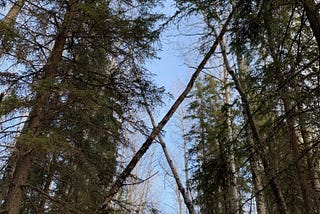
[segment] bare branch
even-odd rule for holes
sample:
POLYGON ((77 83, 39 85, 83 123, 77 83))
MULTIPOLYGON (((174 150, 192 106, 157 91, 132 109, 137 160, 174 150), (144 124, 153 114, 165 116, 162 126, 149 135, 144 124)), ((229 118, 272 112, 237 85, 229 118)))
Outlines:
POLYGON ((193 74, 190 80, 185 89, 178 98, 160 122, 153 130, 152 132, 143 144, 139 150, 131 160, 127 166, 117 179, 110 189, 108 195, 104 201, 101 205, 97 210, 96 213, 104 213, 113 197, 119 190, 122 187, 125 180, 132 171, 136 165, 149 148, 153 141, 158 136, 160 132, 171 118, 177 109, 184 100, 191 90, 197 78, 211 57, 214 53, 220 41, 226 32, 227 28, 233 17, 236 11, 237 7, 234 7, 230 13, 219 35, 214 42, 211 47, 198 66, 196 70, 193 74))

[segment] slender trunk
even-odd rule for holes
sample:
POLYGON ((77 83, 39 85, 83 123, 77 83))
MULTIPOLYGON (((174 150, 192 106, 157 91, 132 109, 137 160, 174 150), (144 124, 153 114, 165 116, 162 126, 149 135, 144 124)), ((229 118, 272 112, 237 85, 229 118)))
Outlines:
MULTIPOLYGON (((5 210, 10 214, 19 214, 20 204, 23 198, 23 190, 22 188, 27 182, 31 168, 33 157, 34 159, 35 152, 31 145, 23 140, 18 140, 16 144, 16 149, 17 153, 12 155, 17 158, 16 165, 14 172, 13 177, 6 201, 5 206, 5 210)), ((41 124, 44 120, 46 116, 45 112, 48 107, 48 102, 50 94, 50 90, 45 90, 45 92, 38 94, 35 101, 36 105, 33 107, 30 113, 29 118, 24 127, 21 134, 31 134, 34 136, 39 136, 39 129, 41 128, 41 124)), ((68 31, 68 23, 70 18, 70 13, 68 13, 65 18, 65 22, 62 28, 61 32, 59 32, 57 37, 49 59, 45 67, 45 74, 43 79, 50 79, 54 76, 61 60, 67 33, 68 31)))
MULTIPOLYGON (((175 179, 177 186, 178 189, 183 197, 184 201, 185 204, 190 214, 195 214, 195 211, 192 203, 190 199, 190 197, 188 193, 183 186, 180 178, 176 169, 170 156, 169 152, 166 147, 166 144, 160 134, 158 137, 158 138, 161 146, 165 155, 167 161, 175 179)), ((151 121, 153 127, 156 127, 156 124, 154 118, 150 109, 147 103, 145 103, 145 107, 151 121)), ((146 102, 146 99, 143 100, 146 102)))
POLYGON ((177 197, 178 202, 178 206, 179 214, 182 214, 182 203, 180 191, 178 187, 177 187, 175 192, 177 197))
MULTIPOLYGON (((146 205, 147 205, 149 193, 150 191, 150 183, 149 181, 145 181, 143 185, 141 197, 141 200, 143 203, 141 210, 145 210, 146 205)), ((154 159, 155 153, 155 146, 152 152, 151 157, 149 159, 147 174, 147 178, 150 178, 152 175, 152 171, 154 159)))
POLYGON ((234 153, 233 149, 234 149, 233 145, 231 145, 230 148, 230 152, 228 156, 229 161, 228 161, 230 169, 231 174, 231 178, 230 182, 231 182, 230 186, 231 188, 232 206, 232 213, 236 214, 240 214, 241 209, 240 211, 239 203, 240 201, 238 191, 238 187, 236 175, 236 167, 234 153))
POLYGON ((105 199, 103 203, 97 209, 96 213, 104 213, 109 204, 113 197, 118 191, 122 187, 125 180, 132 171, 137 163, 147 151, 155 138, 159 135, 160 132, 171 118, 177 109, 184 100, 191 90, 197 78, 201 72, 208 61, 214 53, 219 43, 219 41, 223 36, 227 30, 227 28, 233 16, 236 11, 236 7, 234 7, 228 18, 225 23, 219 35, 216 40, 211 47, 207 54, 206 54, 194 73, 191 78, 185 89, 174 103, 167 113, 160 122, 153 130, 152 132, 143 144, 124 170, 119 176, 118 178, 112 186, 107 197, 105 199))
POLYGON ((263 191, 263 187, 262 178, 257 169, 259 168, 256 166, 256 162, 252 161, 250 161, 250 163, 252 170, 252 174, 254 187, 256 203, 257 214, 266 214, 267 212, 265 198, 262 191, 263 191))
POLYGON ((169 165, 174 177, 178 188, 182 196, 183 196, 184 202, 190 214, 195 214, 195 211, 192 203, 190 199, 190 197, 188 193, 183 186, 178 174, 178 173, 174 165, 172 160, 166 147, 166 145, 161 137, 159 136, 158 136, 160 144, 162 148, 165 155, 167 161, 169 165), (159 139, 161 138, 161 140, 159 139))
MULTIPOLYGON (((254 186, 254 194, 256 201, 257 214, 266 214, 267 212, 266 203, 265 198, 263 192, 263 185, 262 176, 261 176, 256 155, 253 149, 251 149, 251 153, 250 164, 251 171, 253 184, 254 186)), ((250 147, 251 148, 254 148, 254 143, 252 139, 252 135, 250 130, 248 128, 247 130, 247 142, 250 147)))
POLYGON ((1 47, 2 45, 0 52, 0 58, 2 58, 3 53, 8 52, 11 48, 9 44, 8 46, 8 40, 6 31, 8 30, 11 31, 16 22, 17 17, 22 8, 25 3, 25 0, 17 0, 12 6, 2 21, 2 23, 6 26, 2 28, 4 29, 0 29, 0 37, 2 42, 1 47))
POLYGON ((314 0, 299 0, 301 1, 306 12, 307 17, 310 24, 310 26, 315 37, 318 45, 319 51, 320 53, 320 18, 319 9, 318 9, 314 0))
POLYGON ((180 124, 180 128, 182 133, 183 143, 183 150, 184 154, 183 156, 184 160, 184 164, 185 180, 186 190, 190 196, 191 199, 191 190, 189 178, 189 167, 187 149, 187 141, 184 123, 184 113, 182 109, 181 113, 180 124))
POLYGON ((189 179, 189 175, 188 160, 187 149, 185 136, 184 139, 184 162, 185 180, 186 190, 189 194, 191 198, 191 187, 189 179))
POLYGON ((9 25, 9 26, 14 24, 16 21, 18 15, 20 11, 25 3, 25 0, 17 0, 12 6, 6 16, 4 17, 3 22, 4 24, 9 25))
MULTIPOLYGON (((258 158, 256 153, 254 149, 255 145, 253 139, 252 132, 249 126, 245 127, 246 133, 246 142, 250 149, 250 154, 251 156, 249 160, 250 167, 252 176, 252 180, 254 189, 254 193, 256 204, 257 213, 260 214, 266 214, 267 212, 267 208, 265 196, 263 192, 264 188, 264 186, 261 172, 260 168, 261 168, 258 163, 258 158)), ((237 56, 237 61, 239 68, 240 71, 244 73, 245 69, 244 63, 241 56, 237 56)), ((248 121, 247 118, 246 121, 248 121)))
POLYGON ((282 193, 280 187, 276 181, 276 174, 273 169, 270 165, 266 157, 265 146, 262 141, 255 123, 253 119, 253 116, 249 102, 240 82, 235 73, 231 68, 229 64, 226 52, 225 44, 224 44, 222 39, 220 39, 220 47, 221 47, 225 65, 228 72, 232 78, 235 84, 236 89, 240 96, 242 103, 243 109, 248 121, 248 124, 252 132, 253 139, 254 143, 254 149, 257 153, 261 159, 264 169, 266 176, 270 183, 271 189, 274 195, 280 213, 288 214, 288 210, 282 193))
POLYGON ((303 163, 303 159, 300 156, 298 137, 296 134, 295 126, 294 121, 292 116, 288 115, 289 113, 291 111, 291 107, 290 102, 287 96, 288 95, 282 94, 281 97, 282 101, 283 101, 285 113, 289 116, 287 118, 287 123, 289 131, 290 138, 290 142, 293 150, 293 155, 296 163, 295 166, 296 167, 299 179, 298 180, 299 182, 303 200, 304 203, 305 213, 310 213, 310 214, 314 213, 313 208, 313 201, 312 201, 308 185, 306 181, 306 180, 303 168, 305 168, 303 163))
POLYGON ((307 161, 308 169, 311 175, 311 179, 313 190, 315 191, 316 199, 318 202, 320 199, 320 185, 318 169, 316 166, 317 165, 315 160, 314 160, 312 148, 313 147, 312 138, 312 137, 309 130, 307 129, 305 119, 304 119, 302 114, 303 110, 301 105, 298 105, 299 117, 299 125, 302 139, 302 143, 303 147, 306 152, 307 161))
MULTIPOLYGON (((218 210, 220 211, 224 210, 224 204, 221 202, 224 202, 224 198, 223 200, 224 197, 221 185, 219 185, 218 190, 218 210)), ((204 210, 207 210, 207 208, 206 206, 204 210)), ((222 213, 224 213, 223 211, 222 213)))
POLYGON ((226 114, 227 118, 226 120, 227 130, 227 144, 229 152, 228 152, 227 156, 227 160, 230 170, 231 175, 230 175, 231 201, 231 213, 238 214, 240 214, 239 199, 238 188, 236 174, 236 169, 234 151, 234 146, 232 140, 233 140, 232 133, 233 133, 232 129, 232 125, 230 109, 231 104, 230 103, 230 89, 228 85, 228 75, 226 71, 224 73, 224 81, 223 79, 225 89, 224 96, 224 102, 227 107, 228 105, 226 114))
POLYGON ((200 117, 199 121, 200 127, 200 142, 199 142, 201 150, 202 156, 200 162, 202 161, 202 165, 201 163, 202 166, 204 162, 205 164, 207 160, 206 151, 206 144, 205 146, 206 141, 205 136, 204 119, 203 108, 204 104, 203 104, 202 100, 201 100, 199 112, 200 117))
MULTIPOLYGON (((134 189, 135 191, 134 185, 130 185, 127 189, 126 194, 126 199, 128 202, 132 207, 136 207, 135 201, 135 197, 136 195, 134 189)), ((141 164, 138 164, 134 170, 132 174, 138 177, 139 177, 139 173, 137 172, 139 172, 141 168, 141 164)), ((132 153, 135 154, 137 146, 137 141, 132 142, 131 140, 132 153)))

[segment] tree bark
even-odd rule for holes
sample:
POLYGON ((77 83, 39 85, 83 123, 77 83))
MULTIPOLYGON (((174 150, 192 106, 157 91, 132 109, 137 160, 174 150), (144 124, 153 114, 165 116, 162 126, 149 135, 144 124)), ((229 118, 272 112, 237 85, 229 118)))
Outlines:
POLYGON ((226 52, 225 44, 224 44, 222 39, 220 39, 220 47, 221 47, 225 65, 228 72, 232 78, 235 84, 236 89, 240 96, 242 103, 243 109, 248 121, 248 124, 251 130, 253 138, 254 144, 254 149, 257 153, 261 159, 264 169, 266 175, 270 183, 271 189, 274 195, 280 213, 288 214, 288 210, 282 193, 280 187, 276 181, 276 175, 273 169, 270 165, 266 157, 264 149, 265 145, 264 146, 255 123, 253 119, 253 114, 252 114, 250 105, 245 92, 243 89, 241 84, 235 73, 231 68, 229 64, 226 52))
POLYGON ((304 174, 303 168, 305 168, 303 163, 303 159, 300 158, 301 155, 299 150, 299 146, 297 133, 295 129, 295 126, 293 118, 290 114, 291 108, 290 102, 287 96, 285 91, 281 96, 284 105, 284 109, 287 116, 287 123, 289 131, 290 138, 290 142, 292 147, 293 152, 293 156, 296 163, 295 166, 297 170, 298 178, 299 176, 298 182, 299 182, 303 200, 304 203, 305 213, 311 214, 314 213, 313 208, 313 202, 311 198, 309 197, 311 196, 308 185, 306 181, 305 172, 304 174))
POLYGON ((263 184, 262 176, 261 176, 255 151, 254 150, 254 143, 252 137, 251 130, 247 128, 246 130, 247 138, 247 142, 251 149, 250 148, 251 157, 249 161, 250 161, 250 165, 252 176, 253 183, 254 187, 254 193, 256 201, 257 213, 260 214, 265 214, 267 213, 266 202, 263 192, 264 189, 263 184))
MULTIPOLYGON (((261 172, 261 167, 259 166, 257 154, 254 149, 255 147, 254 140, 253 142, 252 132, 249 126, 247 126, 246 128, 245 126, 246 134, 246 142, 250 149, 250 156, 251 156, 249 160, 252 177, 252 179, 254 190, 254 194, 256 205, 257 213, 260 214, 266 214, 267 212, 266 198, 263 192, 264 188, 263 178, 261 172)), ((240 72, 245 72, 245 67, 242 56, 238 55, 240 56, 237 56, 237 61, 239 68, 240 72)), ((241 82, 241 78, 240 81, 238 82, 241 82)))
POLYGON ((204 67, 215 51, 219 43, 219 41, 223 36, 227 30, 227 28, 236 10, 236 7, 234 7, 224 25, 221 31, 219 36, 213 44, 210 49, 204 57, 194 73, 191 78, 185 89, 174 103, 167 113, 160 122, 153 130, 149 136, 132 159, 124 170, 119 176, 109 191, 108 195, 102 204, 97 209, 96 213, 104 213, 113 197, 118 191, 122 187, 125 180, 131 172, 137 163, 147 151, 155 138, 159 135, 160 132, 167 123, 171 118, 172 116, 191 90, 197 78, 204 67))
POLYGON ((12 6, 6 16, 4 17, 3 22, 5 24, 9 26, 12 26, 16 21, 18 15, 25 3, 25 0, 17 0, 12 6))
POLYGON ((25 3, 25 0, 17 0, 12 6, 2 21, 5 26, 4 29, 0 29, 0 37, 2 41, 2 47, 0 51, 0 58, 2 58, 3 54, 11 49, 11 47, 8 47, 7 37, 6 32, 8 30, 10 31, 14 27, 18 15, 25 3))
POLYGON ((184 110, 181 110, 179 113, 179 117, 180 127, 179 127, 181 130, 183 141, 183 149, 184 155, 183 153, 184 163, 185 181, 186 190, 190 196, 190 200, 192 198, 191 194, 191 190, 189 178, 189 166, 187 146, 187 139, 185 130, 184 117, 185 117, 184 110))
POLYGON ((231 212, 234 214, 240 214, 239 198, 237 181, 236 174, 236 166, 235 161, 233 140, 232 133, 233 133, 230 109, 231 104, 230 103, 230 89, 228 85, 228 74, 224 69, 224 74, 223 81, 224 85, 223 88, 225 88, 224 95, 224 102, 227 107, 226 114, 227 120, 226 118, 227 131, 226 136, 227 134, 227 144, 229 152, 227 154, 227 161, 230 169, 231 175, 230 183, 231 193, 231 212))
MULTIPOLYGON (((188 193, 183 186, 177 171, 170 156, 169 151, 168 151, 165 143, 161 135, 158 136, 159 142, 160 144, 164 153, 168 164, 173 174, 173 176, 176 182, 178 189, 183 197, 185 205, 186 205, 190 214, 195 214, 195 211, 192 203, 190 199, 190 197, 188 193)), ((151 121, 153 127, 156 127, 156 124, 154 118, 150 109, 147 103, 146 104, 145 102, 145 107, 151 121)), ((146 102, 146 98, 145 101, 146 102)))
POLYGON ((307 163, 308 167, 308 171, 310 172, 311 176, 311 180, 313 189, 315 192, 316 197, 316 201, 320 201, 320 185, 318 169, 316 162, 316 160, 314 160, 313 153, 313 142, 310 132, 306 126, 306 122, 301 113, 301 112, 303 112, 302 104, 298 105, 299 117, 299 123, 300 131, 302 139, 302 143, 304 150, 306 150, 307 163))

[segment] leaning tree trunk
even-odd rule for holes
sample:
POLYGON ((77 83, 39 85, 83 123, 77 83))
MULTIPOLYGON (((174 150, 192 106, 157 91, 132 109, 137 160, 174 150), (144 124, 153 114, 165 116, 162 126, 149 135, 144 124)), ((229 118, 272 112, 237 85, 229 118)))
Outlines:
MULTIPOLYGON (((32 163, 35 153, 35 149, 29 143, 24 140, 20 138, 17 142, 15 149, 16 151, 12 158, 16 158, 15 170, 14 171, 13 176, 6 200, 5 205, 5 210, 10 214, 18 214, 19 212, 21 202, 23 199, 23 188, 26 184, 28 179, 31 168, 32 163)), ((49 108, 48 103, 49 98, 50 94, 50 88, 46 88, 48 89, 44 90, 36 96, 35 105, 33 106, 28 119, 23 128, 22 132, 22 136, 25 135, 39 136, 39 132, 42 124, 46 117, 45 111, 49 108)), ((62 59, 62 54, 68 31, 68 24, 71 19, 71 14, 70 12, 66 14, 64 22, 62 27, 56 38, 55 43, 50 56, 44 69, 45 71, 44 76, 40 81, 52 79, 56 73, 56 70, 59 65, 59 63, 62 59)))
POLYGON ((8 47, 7 36, 9 35, 6 35, 8 30, 11 31, 13 28, 16 22, 17 17, 25 3, 25 0, 18 0, 18 1, 14 3, 2 21, 2 22, 4 25, 0 31, 0 36, 2 43, 2 45, 0 53, 0 58, 2 58, 3 53, 7 52, 12 48, 8 47))
POLYGON ((4 16, 3 22, 4 24, 9 25, 13 25, 16 21, 18 15, 20 11, 25 3, 25 0, 17 0, 12 6, 5 17, 4 16))
MULTIPOLYGON (((176 167, 175 167, 168 151, 165 143, 161 135, 158 136, 159 142, 160 144, 164 153, 168 164, 172 172, 177 185, 177 187, 182 196, 184 200, 184 202, 189 212, 189 214, 195 214, 195 211, 190 197, 188 192, 183 186, 180 178, 177 171, 176 167)), ((147 113, 149 116, 151 123, 154 128, 156 127, 156 124, 152 113, 150 108, 149 107, 145 98, 144 97, 145 106, 147 113)), ((181 206, 179 206, 180 208, 181 210, 181 206)))
POLYGON ((185 89, 174 103, 167 113, 160 122, 154 129, 135 155, 131 160, 127 166, 119 176, 115 182, 110 189, 108 195, 105 199, 103 203, 97 208, 96 213, 105 213, 105 211, 108 207, 110 202, 114 196, 119 190, 123 185, 126 179, 130 174, 138 162, 147 151, 156 137, 158 136, 160 132, 171 118, 177 109, 184 100, 191 90, 197 78, 211 57, 214 53, 218 45, 220 40, 226 32, 230 22, 235 14, 237 7, 234 7, 227 19, 219 35, 203 59, 198 66, 196 70, 193 74, 190 80, 185 89))

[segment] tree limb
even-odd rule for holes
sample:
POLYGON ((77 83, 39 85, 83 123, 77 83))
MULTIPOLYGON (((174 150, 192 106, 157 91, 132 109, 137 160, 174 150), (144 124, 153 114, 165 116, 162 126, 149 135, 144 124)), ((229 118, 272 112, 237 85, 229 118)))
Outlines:
MULTIPOLYGON (((183 186, 180 179, 177 171, 170 156, 169 152, 167 149, 166 144, 163 139, 161 135, 158 135, 159 142, 165 155, 167 162, 172 172, 178 188, 182 196, 183 196, 184 202, 190 214, 195 214, 195 211, 192 202, 188 193, 183 186)), ((151 121, 153 127, 155 128, 156 126, 156 124, 150 108, 147 103, 145 98, 144 96, 145 106, 145 107, 151 121)))
POLYGON ((103 203, 97 208, 96 213, 102 214, 106 212, 108 205, 114 196, 119 190, 123 185, 124 182, 127 177, 132 171, 136 165, 142 157, 147 151, 154 140, 170 119, 191 90, 197 78, 203 69, 206 64, 214 53, 220 41, 226 32, 227 28, 233 17, 236 11, 237 7, 234 7, 230 13, 219 35, 214 42, 209 50, 204 57, 191 77, 185 89, 174 103, 167 113, 160 122, 153 130, 149 136, 131 160, 127 166, 119 176, 110 189, 108 194, 103 203))

